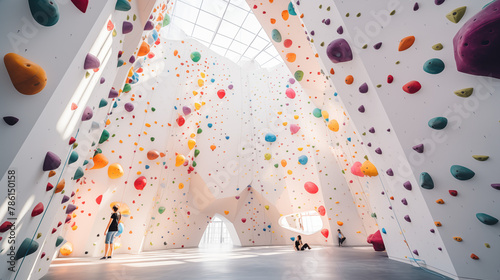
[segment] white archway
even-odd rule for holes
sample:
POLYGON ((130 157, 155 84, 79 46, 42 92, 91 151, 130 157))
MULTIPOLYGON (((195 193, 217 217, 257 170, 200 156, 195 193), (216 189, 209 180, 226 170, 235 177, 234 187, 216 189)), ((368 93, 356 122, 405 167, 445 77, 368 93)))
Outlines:
POLYGON ((238 246, 242 246, 238 236, 233 224, 226 218, 219 214, 215 214, 212 218, 205 231, 199 243, 199 247, 204 247, 214 245, 238 246))

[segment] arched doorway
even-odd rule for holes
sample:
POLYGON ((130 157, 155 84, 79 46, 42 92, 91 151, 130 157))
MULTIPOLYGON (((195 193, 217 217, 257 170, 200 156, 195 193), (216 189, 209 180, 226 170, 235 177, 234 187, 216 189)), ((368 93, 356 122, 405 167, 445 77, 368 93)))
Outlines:
POLYGON ((224 217, 218 214, 215 214, 210 222, 207 227, 199 243, 199 247, 218 246, 228 247, 237 246, 241 246, 241 243, 235 229, 233 224, 228 220, 224 217))

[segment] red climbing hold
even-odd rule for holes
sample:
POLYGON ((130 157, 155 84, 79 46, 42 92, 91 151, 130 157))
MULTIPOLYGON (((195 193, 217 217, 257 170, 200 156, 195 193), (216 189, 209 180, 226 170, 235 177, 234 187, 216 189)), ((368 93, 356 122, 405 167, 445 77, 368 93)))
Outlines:
POLYGON ((31 216, 34 217, 39 215, 44 212, 44 207, 42 202, 41 202, 37 204, 32 211, 31 216))
POLYGON ((394 79, 392 75, 388 75, 387 79, 387 83, 391 84, 392 83, 394 79))
POLYGON ((329 230, 327 229, 323 229, 322 228, 321 233, 325 238, 328 238, 329 234, 329 230))
POLYGON ((455 196, 459 195, 457 194, 459 193, 455 190, 449 190, 450 195, 455 196))
POLYGON ((181 115, 179 115, 179 116, 176 120, 176 121, 178 125, 179 126, 183 126, 185 122, 185 118, 181 115))
POLYGON ((326 214, 326 210, 325 210, 324 206, 320 206, 319 208, 318 206, 318 213, 322 216, 324 216, 326 214))
POLYGON ((408 93, 411 94, 413 94, 417 92, 421 89, 421 84, 417 81, 410 81, 403 86, 403 90, 408 93))
POLYGON ((5 232, 10 229, 13 224, 9 221, 5 221, 1 226, 0 224, 0 233, 1 233, 5 232))
POLYGON ((217 94, 220 99, 224 98, 225 94, 226 94, 224 89, 220 89, 217 93, 217 94))
POLYGON ((104 196, 100 195, 96 198, 96 202, 99 206, 101 204, 102 198, 104 196))
POLYGON ((82 13, 86 13, 87 8, 88 6, 89 0, 71 0, 71 1, 82 13))

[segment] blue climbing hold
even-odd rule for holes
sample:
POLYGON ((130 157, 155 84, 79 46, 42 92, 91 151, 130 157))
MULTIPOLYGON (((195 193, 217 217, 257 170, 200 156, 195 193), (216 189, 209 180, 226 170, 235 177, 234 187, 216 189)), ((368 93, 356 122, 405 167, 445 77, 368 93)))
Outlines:
POLYGON ((439 130, 444 129, 447 125, 448 121, 447 118, 443 117, 435 117, 437 118, 432 118, 428 123, 429 127, 433 128, 434 129, 439 130))
POLYGON ((317 118, 318 118, 322 117, 322 113, 321 109, 317 108, 316 107, 313 111, 313 115, 317 118))
POLYGON ((444 69, 445 67, 444 63, 441 59, 435 58, 433 58, 426 61, 423 66, 423 70, 428 73, 431 74, 437 74, 441 73, 444 69))
POLYGON ((382 228, 381 232, 385 234, 387 234, 386 230, 384 229, 386 228, 382 228))
POLYGON ((122 11, 128 11, 132 8, 131 7, 130 3, 126 0, 117 0, 117 2, 115 6, 115 10, 122 11))
POLYGON ((35 241, 30 238, 25 238, 19 247, 19 248, 15 256, 15 260, 18 260, 35 252, 38 250, 39 246, 38 242, 35 241))
POLYGON ((49 27, 54 25, 58 22, 59 18, 59 10, 56 1, 48 0, 29 0, 29 6, 31 13, 33 17, 40 25, 49 27))
POLYGON ((275 142, 276 140, 276 135, 275 135, 271 133, 267 133, 265 136, 265 141, 268 142, 275 142))
POLYGON ((207 126, 210 128, 212 128, 213 124, 212 123, 208 123, 207 126))
POLYGON ((294 16, 298 15, 296 13, 293 5, 291 1, 288 6, 288 12, 290 15, 294 16))
POLYGON ((271 36, 274 41, 278 43, 279 43, 283 40, 282 39, 280 32, 276 29, 273 29, 271 33, 271 36))
POLYGON ((478 220, 484 224, 489 225, 493 225, 497 224, 499 220, 496 218, 484 213, 477 213, 476 216, 478 220))
POLYGON ((460 180, 468 180, 474 177, 475 173, 471 170, 463 166, 457 165, 453 165, 450 169, 451 174, 457 179, 460 180))
POLYGON ((308 160, 308 157, 304 155, 303 155, 301 156, 300 156, 298 160, 300 164, 304 165, 307 164, 308 160))
POLYGON ((420 175, 420 182, 419 182, 421 187, 425 189, 432 189, 434 188, 434 184, 432 179, 430 175, 426 172, 422 172, 420 175))

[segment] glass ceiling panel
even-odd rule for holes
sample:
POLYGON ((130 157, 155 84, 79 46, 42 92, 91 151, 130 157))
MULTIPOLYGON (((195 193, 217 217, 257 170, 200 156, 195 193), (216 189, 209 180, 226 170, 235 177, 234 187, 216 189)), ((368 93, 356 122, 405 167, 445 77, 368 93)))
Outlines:
POLYGON ((245 0, 177 0, 172 15, 172 23, 182 30, 189 36, 199 41, 217 53, 228 58, 236 63, 244 61, 256 60, 262 67, 271 67, 283 63, 283 61, 245 0))

